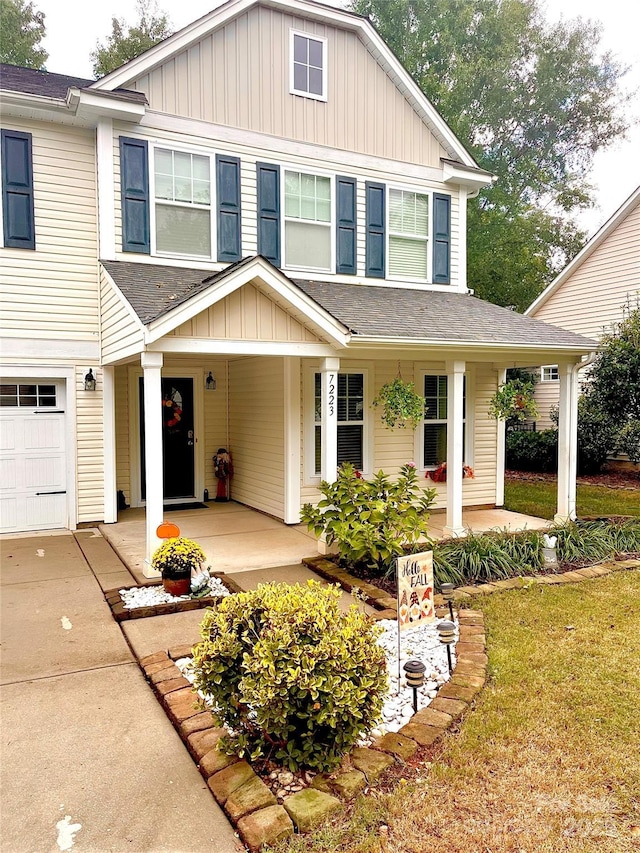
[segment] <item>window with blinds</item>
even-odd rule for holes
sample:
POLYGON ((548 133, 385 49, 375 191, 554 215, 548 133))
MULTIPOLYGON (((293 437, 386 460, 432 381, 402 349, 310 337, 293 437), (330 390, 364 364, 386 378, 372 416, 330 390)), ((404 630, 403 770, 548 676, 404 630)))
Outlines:
MULTIPOLYGON (((434 468, 447 461, 447 411, 448 381, 446 375, 424 375, 424 384, 425 412, 423 427, 423 465, 425 469, 434 468)), ((466 378, 465 376, 463 404, 463 414, 465 427, 463 435, 463 457, 465 453, 466 441, 466 378)))
POLYGON ((154 160, 155 236, 157 253, 210 258, 212 254, 211 219, 211 162, 208 156, 155 147, 154 160))
POLYGON ((332 263, 331 240, 332 207, 331 200, 331 179, 328 177, 289 171, 284 172, 285 265, 289 267, 307 268, 330 271, 332 263))
MULTIPOLYGON (((339 373, 338 378, 337 411, 338 422, 337 433, 337 446, 338 465, 349 461, 358 471, 364 468, 364 449, 363 445, 364 423, 364 376, 360 373, 339 373)), ((321 475, 321 443, 322 439, 321 418, 321 373, 315 373, 315 475, 321 475)))
POLYGON ((388 268, 390 275, 405 277, 427 279, 428 273, 428 246, 429 200, 427 195, 403 190, 389 189, 388 200, 388 268))

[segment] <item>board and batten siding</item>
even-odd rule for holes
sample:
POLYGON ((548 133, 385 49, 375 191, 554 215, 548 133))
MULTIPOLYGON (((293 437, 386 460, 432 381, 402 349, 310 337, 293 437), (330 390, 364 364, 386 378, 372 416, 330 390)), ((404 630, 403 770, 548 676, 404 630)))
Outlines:
POLYGON ((0 308, 4 336, 36 339, 98 341, 98 286, 96 196, 95 132, 72 126, 6 118, 2 126, 32 134, 36 250, 2 248, 2 292, 0 308))
POLYGON ((126 87, 144 92, 153 111, 188 117, 291 139, 423 165, 440 166, 440 158, 449 156, 364 43, 352 32, 260 6, 247 11, 144 76, 127 82, 126 87), (289 91, 289 41, 291 29, 328 39, 328 96, 326 102, 293 95, 289 91))
POLYGON ((284 515, 284 367, 282 358, 272 357, 258 357, 229 361, 229 448, 233 455, 234 472, 231 493, 234 500, 282 519, 284 515))
POLYGON ((229 340, 295 342, 321 342, 318 337, 252 284, 249 282, 192 319, 184 323, 167 336, 229 340))
POLYGON ((139 324, 135 322, 132 311, 117 294, 105 271, 101 267, 100 278, 101 300, 100 304, 101 322, 101 351, 103 362, 108 362, 117 358, 120 352, 136 348, 141 351, 143 347, 143 332, 139 324))
MULTIPOLYGON (((118 138, 122 135, 148 140, 156 145, 197 150, 212 157, 217 153, 228 154, 241 159, 241 209, 242 257, 257 254, 257 184, 256 163, 264 161, 312 173, 320 172, 338 175, 347 175, 357 180, 357 239, 356 246, 357 276, 364 277, 366 273, 366 182, 373 179, 372 171, 365 166, 344 166, 340 157, 340 151, 327 149, 325 158, 319 163, 317 157, 310 153, 306 155, 301 151, 285 156, 246 144, 234 144, 216 139, 212 132, 208 137, 197 135, 195 126, 191 132, 151 128, 134 130, 123 125, 116 125, 114 133, 114 174, 116 258, 123 261, 142 260, 154 261, 155 257, 122 252, 122 228, 119 149, 118 138)), ((388 170, 379 169, 375 174, 375 180, 385 183, 390 187, 399 186, 419 192, 445 192, 451 195, 451 286, 466 287, 466 281, 460 282, 459 246, 461 237, 459 225, 460 205, 458 193, 434 180, 423 178, 407 178, 403 171, 403 163, 388 162, 388 170)), ((212 260, 202 262, 212 270, 223 269, 227 264, 212 260)), ((290 273, 293 278, 304 276, 299 269, 290 273)), ((176 258, 175 262, 189 264, 194 260, 176 258)), ((323 273, 323 278, 331 275, 323 273)))
MULTIPOLYGON (((409 361, 356 361, 341 359, 340 371, 367 370, 367 397, 365 401, 366 418, 372 430, 373 448, 372 473, 381 470, 392 476, 396 476, 401 466, 409 462, 417 463, 420 483, 423 489, 436 488, 435 510, 446 507, 446 484, 434 484, 420 468, 418 454, 420 426, 416 432, 410 429, 388 429, 382 422, 380 411, 371 407, 371 402, 381 386, 397 377, 399 366, 402 377, 407 381, 415 381, 416 389, 421 393, 421 378, 424 372, 445 373, 445 362, 417 363, 409 361)), ((497 387, 497 373, 491 367, 481 364, 467 366, 470 422, 467 435, 473 451, 468 458, 473 460, 474 478, 463 481, 463 506, 495 505, 496 477, 497 425, 488 415, 489 402, 497 387)), ((317 487, 310 482, 305 467, 305 432, 303 428, 302 434, 301 503, 316 502, 320 497, 317 487)), ((306 399, 304 393, 309 388, 303 374, 301 378, 302 396, 301 418, 304 424, 305 414, 313 402, 306 399)))

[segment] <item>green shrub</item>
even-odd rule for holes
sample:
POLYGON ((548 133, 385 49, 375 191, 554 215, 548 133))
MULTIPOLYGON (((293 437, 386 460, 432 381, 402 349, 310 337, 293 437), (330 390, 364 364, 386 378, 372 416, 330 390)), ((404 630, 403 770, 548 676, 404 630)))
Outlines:
POLYGON ((522 431, 508 431, 506 437, 506 468, 513 470, 520 470, 542 472, 557 472, 557 430, 551 429, 538 432, 522 431))
POLYGON ((542 545, 542 533, 538 531, 526 531, 519 533, 510 533, 506 531, 491 531, 482 533, 469 532, 467 536, 443 541, 434 545, 434 576, 437 583, 450 582, 460 585, 498 580, 520 575, 536 573, 543 566, 542 545))
POLYGON ((617 452, 626 453, 632 463, 636 464, 640 463, 640 419, 632 419, 627 422, 618 433, 617 440, 617 452))
POLYGON ((304 766, 322 771, 334 769, 363 733, 377 722, 388 687, 385 654, 375 641, 379 630, 355 605, 345 614, 339 609, 340 590, 311 581, 306 586, 265 584, 252 591, 230 596, 206 614, 201 627, 202 640, 194 650, 195 686, 211 697, 218 722, 235 732, 228 744, 236 754, 272 757, 294 770, 304 766))
POLYGON ((341 558, 348 566, 364 562, 379 573, 385 573, 392 567, 394 559, 427 535, 428 527, 428 511, 435 498, 435 489, 421 489, 413 464, 403 465, 397 480, 392 480, 381 471, 370 480, 363 479, 351 464, 344 463, 339 470, 337 480, 331 484, 323 481, 319 489, 324 496, 316 506, 304 504, 300 518, 317 536, 324 534, 328 544, 336 544, 341 558))

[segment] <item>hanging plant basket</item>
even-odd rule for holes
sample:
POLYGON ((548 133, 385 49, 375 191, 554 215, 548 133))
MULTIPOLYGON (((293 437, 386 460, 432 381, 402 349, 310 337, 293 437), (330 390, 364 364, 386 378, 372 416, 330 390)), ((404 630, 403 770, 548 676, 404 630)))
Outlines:
POLYGON ((381 407, 381 416, 383 424, 389 429, 410 427, 414 431, 424 417, 425 407, 424 397, 417 393, 413 382, 404 382, 400 376, 392 381, 381 386, 377 395, 372 402, 372 407, 381 407))

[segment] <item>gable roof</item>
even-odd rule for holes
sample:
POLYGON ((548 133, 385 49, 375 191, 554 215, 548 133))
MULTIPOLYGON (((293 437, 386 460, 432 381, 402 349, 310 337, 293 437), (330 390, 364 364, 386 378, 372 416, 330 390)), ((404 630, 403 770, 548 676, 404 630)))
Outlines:
MULTIPOLYGON (((69 89, 87 89, 96 81, 87 79, 2 63, 0 63, 0 89, 13 92, 66 101, 69 89)), ((129 100, 140 103, 146 103, 146 97, 143 93, 119 88, 114 90, 111 94, 129 100)))
POLYGON ((92 84, 92 89, 110 91, 148 73, 159 65, 252 7, 261 5, 301 17, 305 17, 355 32, 365 44, 372 55, 380 64, 412 107, 450 155, 452 160, 476 170, 479 166, 421 90, 368 19, 343 9, 327 6, 312 0, 229 0, 225 4, 213 10, 109 74, 92 84))
POLYGON ((539 308, 560 288, 562 284, 576 272, 579 268, 619 226, 640 203, 640 185, 593 236, 576 256, 572 260, 534 301, 524 313, 529 316, 534 316, 539 308))
POLYGON ((441 292, 404 288, 290 279, 261 256, 251 256, 210 275, 206 270, 142 263, 102 260, 102 265, 145 327, 157 325, 172 312, 215 285, 223 285, 226 280, 243 270, 249 275, 264 270, 320 309, 320 314, 341 328, 354 342, 358 340, 392 344, 398 342, 437 346, 448 345, 506 348, 543 348, 584 352, 597 348, 596 342, 582 336, 516 313, 466 294, 441 292))

